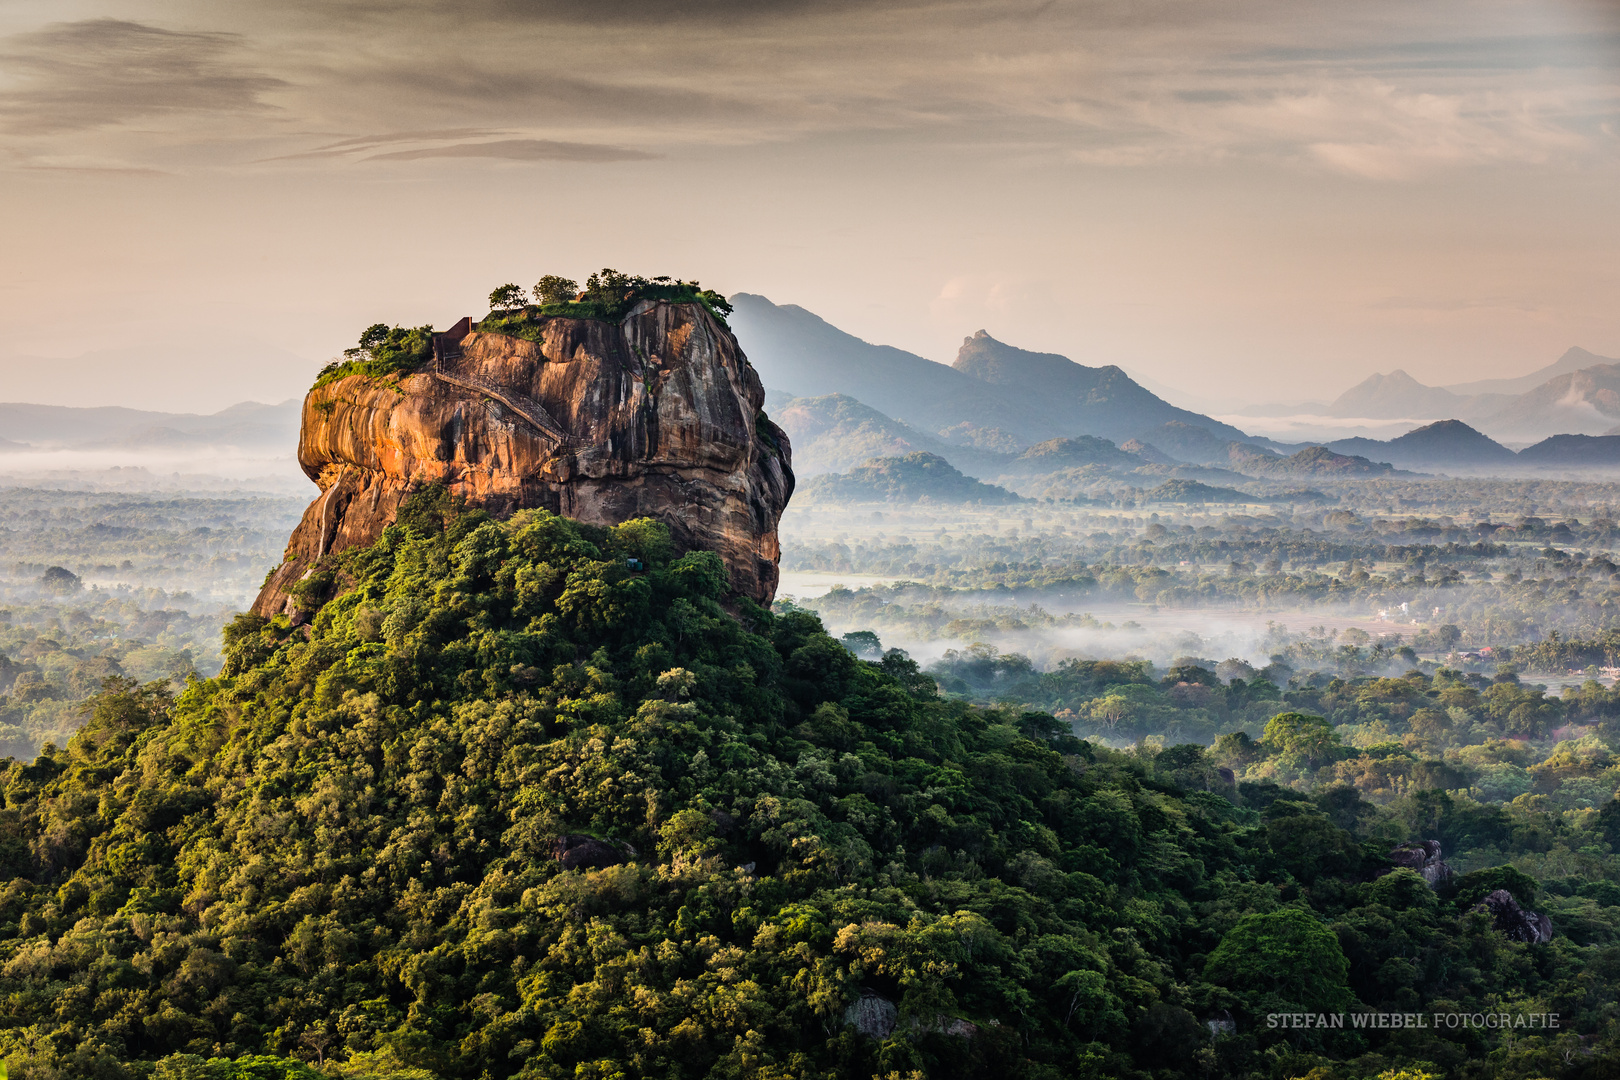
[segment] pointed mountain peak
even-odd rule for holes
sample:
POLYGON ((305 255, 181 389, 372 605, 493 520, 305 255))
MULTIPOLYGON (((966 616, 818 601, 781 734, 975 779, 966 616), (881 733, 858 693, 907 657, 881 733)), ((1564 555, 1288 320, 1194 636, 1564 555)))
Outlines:
POLYGON ((1414 429, 1406 433, 1402 438, 1420 434, 1442 434, 1458 436, 1483 437, 1476 429, 1457 419, 1447 419, 1434 422, 1414 429))
POLYGON ((1021 381, 1039 373, 1099 370, 1086 368, 1059 354, 1034 352, 1003 343, 982 329, 964 340, 953 368, 990 382, 1021 381))
POLYGON ((1392 387, 1399 386, 1403 387, 1408 386, 1427 388, 1426 384, 1421 383, 1402 369, 1395 369, 1387 374, 1374 375, 1368 378, 1363 384, 1382 385, 1392 387))
POLYGON ((1568 362, 1581 362, 1591 364, 1601 364, 1614 363, 1612 359, 1597 355, 1582 347, 1572 346, 1555 363, 1562 364, 1568 362))

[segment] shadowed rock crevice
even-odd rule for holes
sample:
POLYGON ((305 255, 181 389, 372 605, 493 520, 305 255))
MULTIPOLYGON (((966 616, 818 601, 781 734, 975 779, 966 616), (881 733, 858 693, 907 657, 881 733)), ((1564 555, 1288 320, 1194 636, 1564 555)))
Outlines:
POLYGON ((433 483, 498 516, 536 507, 598 525, 650 516, 668 525, 679 549, 712 549, 725 560, 734 591, 766 604, 775 596, 779 555, 777 524, 794 487, 789 440, 763 413, 764 389, 733 335, 699 303, 641 302, 619 323, 588 319, 541 319, 537 340, 472 331, 427 367, 382 379, 353 374, 312 390, 304 402, 298 460, 322 491, 292 535, 282 564, 268 579, 252 610, 263 616, 298 613, 290 592, 323 556, 374 542, 412 492, 433 483))

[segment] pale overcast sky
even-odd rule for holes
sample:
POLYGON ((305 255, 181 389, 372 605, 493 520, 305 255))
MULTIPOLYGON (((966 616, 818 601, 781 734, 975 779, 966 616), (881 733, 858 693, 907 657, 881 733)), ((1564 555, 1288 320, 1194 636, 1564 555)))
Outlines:
POLYGON ((0 204, 7 246, 0 268, 0 399, 211 408, 301 393, 314 369, 374 321, 441 325, 474 313, 495 284, 600 268, 682 276, 807 307, 853 333, 949 363, 962 337, 982 327, 1008 342, 1129 369, 1218 403, 1330 397, 1372 372, 1402 368, 1430 384, 1527 373, 1574 345, 1620 357, 1620 5, 1610 0, 1044 0, 1013 2, 470 2, 0 0, 0 204))

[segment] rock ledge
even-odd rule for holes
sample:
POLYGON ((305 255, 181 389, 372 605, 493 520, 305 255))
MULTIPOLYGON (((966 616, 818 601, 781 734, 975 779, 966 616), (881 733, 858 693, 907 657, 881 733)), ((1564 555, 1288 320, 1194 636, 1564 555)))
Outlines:
POLYGON ((381 379, 354 374, 310 391, 304 402, 298 459, 320 489, 252 608, 256 614, 302 616, 290 591, 325 555, 374 542, 412 492, 435 482, 500 518, 524 508, 540 508, 597 525, 650 516, 668 525, 678 549, 711 549, 725 559, 733 590, 764 604, 773 599, 778 579, 778 521, 794 488, 789 438, 763 415, 763 386, 733 336, 702 304, 644 301, 618 323, 553 317, 538 323, 540 341, 470 330, 468 319, 435 339, 435 359, 414 373, 381 379))

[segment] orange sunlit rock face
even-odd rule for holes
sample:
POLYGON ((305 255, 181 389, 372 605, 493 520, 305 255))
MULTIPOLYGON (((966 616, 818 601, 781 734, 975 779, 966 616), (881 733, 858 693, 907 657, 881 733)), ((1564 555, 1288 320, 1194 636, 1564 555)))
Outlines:
POLYGON ((725 559, 735 591, 768 604, 779 580, 777 524, 794 487, 787 436, 762 416, 764 390, 732 334, 701 305, 645 302, 619 323, 557 317, 543 322, 541 342, 475 331, 460 341, 460 353, 402 378, 346 377, 309 392, 304 403, 299 451, 300 465, 322 490, 292 535, 282 564, 265 584, 253 611, 268 616, 291 610, 288 592, 322 555, 374 542, 412 492, 434 481, 499 517, 535 506, 597 525, 650 516, 668 525, 680 549, 711 549, 725 559))

